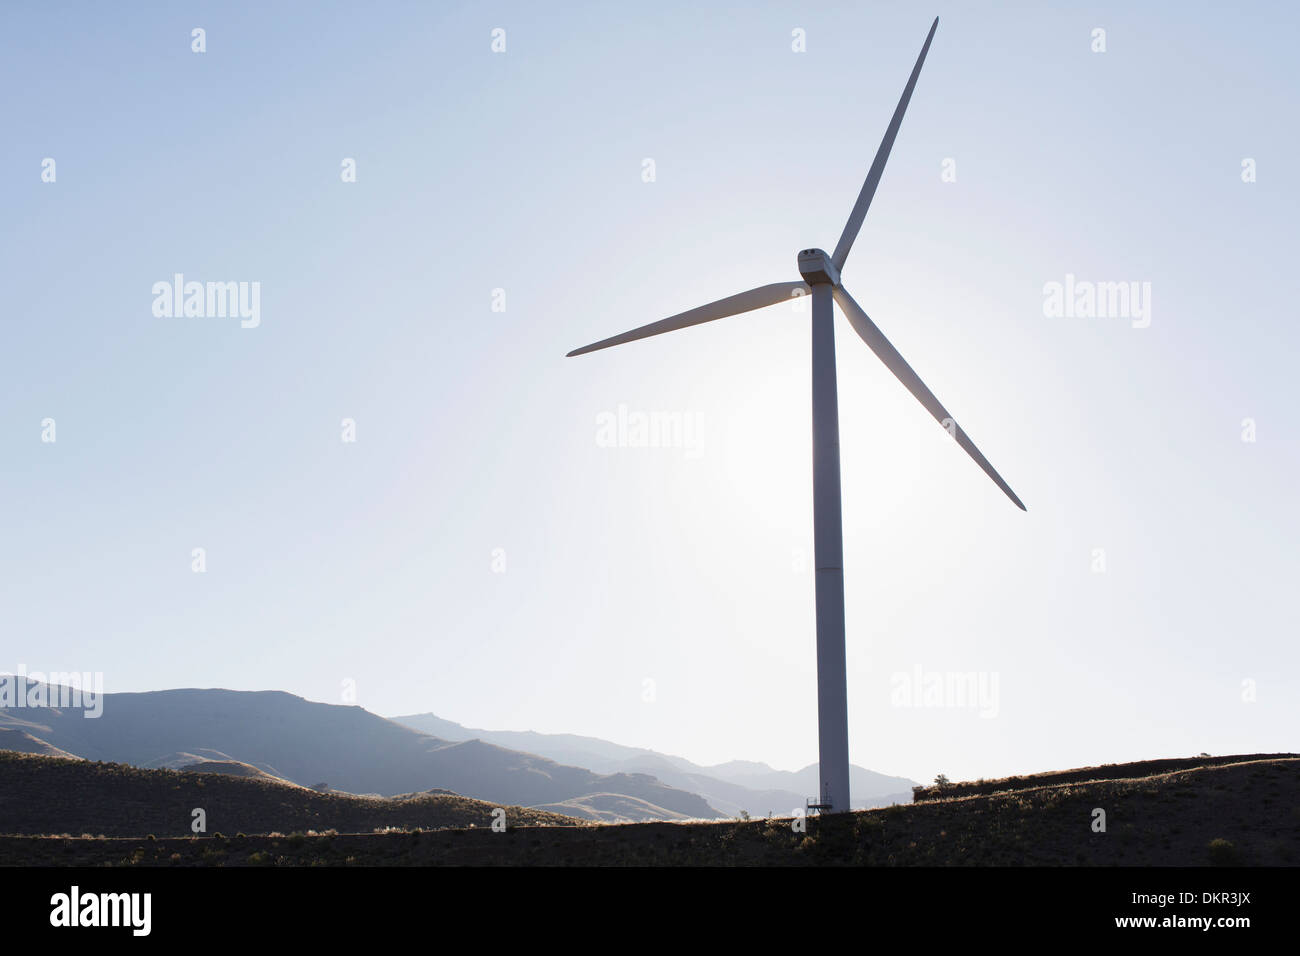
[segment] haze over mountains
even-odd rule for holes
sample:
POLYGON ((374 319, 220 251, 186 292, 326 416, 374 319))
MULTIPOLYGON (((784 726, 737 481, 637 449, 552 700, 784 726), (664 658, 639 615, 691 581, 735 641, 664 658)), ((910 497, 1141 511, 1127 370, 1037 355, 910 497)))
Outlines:
MULTIPOLYGON (((397 795, 438 789, 502 805, 533 807, 591 820, 713 819, 740 814, 788 814, 817 789, 815 765, 796 774, 778 772, 760 764, 731 763, 704 769, 684 760, 591 738, 523 733, 472 731, 428 714, 392 721, 358 707, 316 703, 279 691, 246 692, 215 689, 181 689, 141 693, 104 694, 102 716, 88 719, 78 708, 0 707, 0 749, 132 764, 139 767, 195 770, 258 777, 358 794, 397 795)), ((855 796, 869 805, 909 801, 912 782, 855 768, 855 796)))
MULTIPOLYGON (((725 816, 738 816, 742 810, 753 816, 789 815, 817 793, 819 785, 818 765, 814 763, 796 772, 778 771, 763 763, 736 760, 713 766, 701 766, 683 758, 578 735, 472 729, 428 713, 392 718, 399 723, 450 741, 474 739, 543 756, 557 761, 587 767, 599 773, 649 773, 665 784, 698 793, 725 816)), ((853 765, 850 778, 853 808, 864 809, 911 801, 914 780, 886 775, 853 765)))

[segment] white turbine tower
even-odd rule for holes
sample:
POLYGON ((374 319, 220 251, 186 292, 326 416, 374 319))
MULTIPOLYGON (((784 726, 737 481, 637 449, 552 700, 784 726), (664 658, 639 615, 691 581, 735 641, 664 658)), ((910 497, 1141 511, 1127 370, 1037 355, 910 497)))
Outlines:
POLYGON ((832 300, 839 305, 852 327, 876 355, 1010 499, 1023 511, 1025 506, 932 393, 843 286, 839 275, 873 198, 937 26, 935 18, 833 255, 816 248, 798 252, 798 268, 803 281, 776 283, 743 292, 572 351, 567 355, 574 356, 788 301, 793 294, 812 294, 812 401, 815 580, 819 738, 820 795, 813 807, 825 813, 850 810, 847 702, 838 413, 832 300))

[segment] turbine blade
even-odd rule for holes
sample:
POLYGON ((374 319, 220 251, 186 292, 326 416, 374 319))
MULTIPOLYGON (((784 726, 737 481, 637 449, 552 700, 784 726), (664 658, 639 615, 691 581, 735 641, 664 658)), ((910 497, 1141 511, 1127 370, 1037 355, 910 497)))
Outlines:
POLYGON ((883 363, 942 426, 955 438, 957 442, 1010 499, 1023 511, 1027 511, 1026 507, 929 389, 846 290, 837 286, 833 291, 833 296, 854 329, 883 363))
POLYGON ((805 295, 811 291, 805 282, 796 281, 767 285, 743 292, 597 342, 568 352, 566 358, 579 355, 757 309, 790 299, 796 290, 802 290, 805 295))
POLYGON ((937 16, 932 25, 879 148, 861 191, 831 259, 842 272, 847 257, 864 220, 883 172, 938 24, 937 16))

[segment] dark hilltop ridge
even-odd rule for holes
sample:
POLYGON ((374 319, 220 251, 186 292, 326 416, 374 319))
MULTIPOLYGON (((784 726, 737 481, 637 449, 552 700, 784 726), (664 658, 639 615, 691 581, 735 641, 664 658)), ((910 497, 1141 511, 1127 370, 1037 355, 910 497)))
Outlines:
MULTIPOLYGON (((374 797, 318 791, 253 773, 237 775, 218 772, 137 768, 124 764, 22 754, 0 751, 0 834, 93 834, 109 837, 192 836, 193 810, 202 808, 207 834, 266 833, 332 829, 363 834, 386 828, 415 829, 490 827, 497 805, 448 793, 415 793, 374 797)), ((560 814, 504 805, 507 823, 534 826, 574 826, 581 822, 560 814)))
POLYGON ((963 793, 956 783, 952 795, 929 797, 922 802, 806 820, 775 816, 771 819, 594 824, 543 811, 435 793, 369 797, 323 792, 259 777, 141 768, 54 756, 0 751, 0 865, 260 866, 355 865, 1106 865, 1153 866, 1300 865, 1300 757, 1293 755, 1222 757, 1185 761, 1179 769, 1160 769, 1149 762, 1012 778, 988 793, 963 793), (193 807, 204 807, 208 833, 196 837, 189 830, 193 807), (1098 809, 1104 811, 1105 830, 1097 829, 1098 809))

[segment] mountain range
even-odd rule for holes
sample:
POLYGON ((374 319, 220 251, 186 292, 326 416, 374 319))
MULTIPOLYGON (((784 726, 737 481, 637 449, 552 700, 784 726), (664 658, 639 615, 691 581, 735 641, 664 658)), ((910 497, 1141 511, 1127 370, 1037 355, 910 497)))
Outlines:
MULTIPOLYGON (((504 747, 525 751, 555 760, 587 767, 599 773, 649 773, 667 785, 698 793, 725 816, 734 818, 744 812, 752 816, 788 816, 819 791, 819 768, 815 762, 796 772, 778 771, 763 763, 738 760, 705 767, 685 759, 650 750, 626 746, 591 737, 573 735, 472 729, 428 713, 394 717, 396 722, 450 741, 477 739, 504 747)), ((865 809, 911 802, 914 782, 904 777, 889 776, 852 765, 850 777, 853 809, 865 809)))
MULTIPOLYGON (((502 805, 523 806, 599 821, 714 819, 742 815, 789 814, 817 790, 816 765, 791 774, 743 761, 703 768, 683 759, 586 737, 472 730, 428 714, 389 720, 355 706, 322 704, 279 691, 248 692, 219 689, 179 689, 139 693, 104 694, 101 716, 89 718, 78 708, 0 707, 0 750, 128 764, 139 767, 224 773, 352 794, 386 796, 439 790, 502 805)), ((912 782, 855 768, 854 788, 864 807, 910 801, 912 782)))

